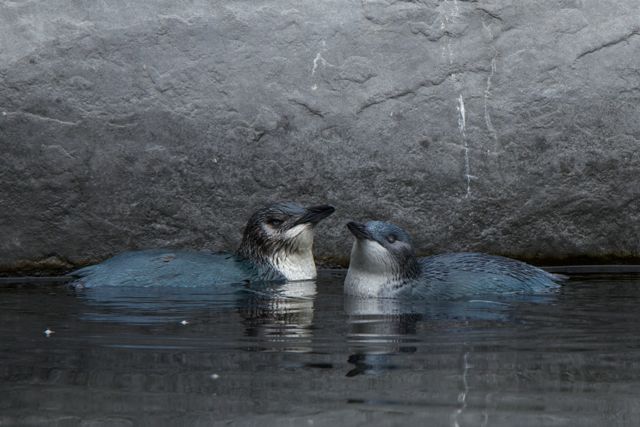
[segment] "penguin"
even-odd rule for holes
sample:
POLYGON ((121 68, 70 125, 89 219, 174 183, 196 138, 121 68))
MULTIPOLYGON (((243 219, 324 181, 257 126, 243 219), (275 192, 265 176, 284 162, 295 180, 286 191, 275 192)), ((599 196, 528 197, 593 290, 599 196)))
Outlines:
POLYGON ((417 258, 409 235, 405 230, 391 223, 380 221, 372 221, 365 224, 350 222, 346 225, 355 238, 351 253, 350 262, 344 285, 345 294, 363 297, 401 297, 439 299, 463 298, 474 295, 536 294, 552 292, 565 277, 549 273, 541 269, 514 259, 480 253, 448 253, 422 258, 417 258))
POLYGON ((70 274, 75 278, 71 286, 78 288, 87 288, 111 286, 162 287, 181 287, 212 286, 257 281, 262 282, 312 280, 316 278, 316 269, 312 250, 315 226, 335 211, 334 207, 327 205, 304 207, 292 202, 282 202, 269 205, 256 211, 248 220, 240 246, 235 253, 217 253, 183 250, 155 249, 125 252, 98 264, 79 269, 70 274))

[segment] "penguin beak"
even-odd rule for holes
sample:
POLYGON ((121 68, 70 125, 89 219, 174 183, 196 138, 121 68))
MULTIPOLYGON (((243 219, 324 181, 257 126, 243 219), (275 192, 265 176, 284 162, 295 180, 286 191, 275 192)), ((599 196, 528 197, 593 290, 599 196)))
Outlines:
POLYGON ((373 240, 365 225, 355 222, 347 222, 347 227, 352 234, 358 239, 362 239, 373 240))
POLYGON ((295 223, 294 225, 297 225, 309 223, 315 225, 327 217, 334 213, 335 209, 333 206, 327 205, 319 205, 321 206, 306 207, 306 213, 301 216, 295 223))

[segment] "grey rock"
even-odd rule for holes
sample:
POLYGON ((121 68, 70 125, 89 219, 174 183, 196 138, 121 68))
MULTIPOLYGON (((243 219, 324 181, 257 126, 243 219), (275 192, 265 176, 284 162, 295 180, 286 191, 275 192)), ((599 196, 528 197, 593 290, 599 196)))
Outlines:
POLYGON ((295 2, 288 0, 238 1, 147 1, 86 4, 66 0, 1 2, 0 11, 0 263, 3 270, 80 265, 129 249, 155 247, 234 249, 248 214, 266 201, 292 199, 305 203, 329 202, 339 211, 318 230, 317 253, 324 262, 346 262, 352 239, 343 224, 348 220, 383 219, 398 223, 411 233, 421 254, 469 249, 533 260, 640 258, 640 54, 640 4, 635 0, 578 0, 523 2, 511 0, 392 1, 386 0, 295 2))

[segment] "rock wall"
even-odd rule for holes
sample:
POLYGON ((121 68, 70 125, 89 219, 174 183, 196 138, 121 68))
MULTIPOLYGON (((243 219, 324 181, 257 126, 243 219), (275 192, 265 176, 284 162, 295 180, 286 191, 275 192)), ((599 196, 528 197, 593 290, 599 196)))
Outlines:
POLYGON ((0 263, 5 270, 31 266, 63 268, 103 258, 126 249, 158 246, 234 249, 250 211, 267 201, 291 199, 307 203, 332 203, 339 211, 318 229, 317 254, 324 260, 345 262, 352 239, 343 224, 348 220, 389 219, 410 230, 421 253, 461 250, 485 251, 529 259, 640 259, 640 3, 636 0, 543 0, 531 3, 512 0, 334 0, 312 1, 268 0, 243 1, 161 0, 94 2, 65 0, 0 2, 0 263))

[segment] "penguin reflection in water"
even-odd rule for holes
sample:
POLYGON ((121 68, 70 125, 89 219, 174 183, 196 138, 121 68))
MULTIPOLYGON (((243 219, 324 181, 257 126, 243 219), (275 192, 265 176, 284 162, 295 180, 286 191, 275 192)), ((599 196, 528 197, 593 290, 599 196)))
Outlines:
POLYGON ((406 306, 396 299, 372 298, 360 298, 345 294, 344 303, 344 310, 347 315, 348 332, 347 337, 351 353, 347 362, 353 366, 346 374, 347 378, 365 374, 379 374, 397 369, 397 355, 417 352, 416 339, 417 325, 424 319, 424 315, 410 306, 406 306))
POLYGON ((296 352, 307 352, 312 350, 312 345, 315 297, 317 293, 316 280, 309 280, 262 286, 258 290, 251 292, 244 292, 236 304, 236 311, 239 316, 244 327, 244 335, 251 338, 245 341, 244 348, 261 351, 296 352))
POLYGON ((399 355, 418 352, 418 345, 428 347, 429 343, 448 342, 453 332, 458 334, 468 328, 492 328, 513 320, 513 316, 518 310, 518 305, 478 299, 437 299, 426 301, 422 299, 365 297, 346 294, 344 298, 344 310, 347 315, 348 339, 352 353, 347 361, 354 366, 346 375, 350 377, 365 374, 379 374, 399 368, 398 361, 403 359, 399 355))
POLYGON ((333 213, 335 209, 327 205, 309 207, 305 208, 295 203, 286 202, 272 204, 257 211, 250 218, 244 231, 241 245, 235 254, 164 250, 157 249, 128 252, 116 256, 102 263, 77 270, 72 275, 77 277, 74 286, 88 288, 110 286, 169 287, 189 287, 218 285, 258 281, 256 282, 311 280, 316 279, 316 269, 312 250, 315 225, 333 213))
POLYGON ((449 253, 423 258, 417 258, 409 235, 401 228, 390 223, 379 221, 372 221, 365 224, 351 222, 346 225, 355 238, 351 254, 350 264, 345 281, 345 293, 361 297, 418 298, 426 298, 430 300, 463 298, 475 295, 494 295, 498 296, 514 294, 527 295, 547 293, 557 287, 557 282, 563 280, 562 276, 554 275, 534 266, 513 259, 479 253, 449 253))

